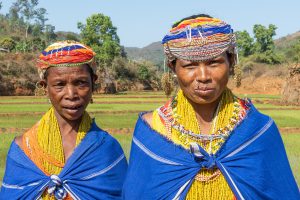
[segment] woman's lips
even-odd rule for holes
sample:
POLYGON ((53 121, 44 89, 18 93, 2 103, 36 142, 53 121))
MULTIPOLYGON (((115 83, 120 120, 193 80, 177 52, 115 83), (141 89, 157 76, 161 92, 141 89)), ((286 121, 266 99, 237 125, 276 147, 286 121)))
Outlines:
POLYGON ((75 105, 77 106, 73 105, 75 106, 64 106, 63 109, 65 109, 67 112, 74 113, 78 111, 82 108, 82 105, 75 105))
POLYGON ((195 93, 199 95, 200 96, 206 96, 212 94, 214 92, 214 88, 202 87, 200 88, 195 89, 195 93))

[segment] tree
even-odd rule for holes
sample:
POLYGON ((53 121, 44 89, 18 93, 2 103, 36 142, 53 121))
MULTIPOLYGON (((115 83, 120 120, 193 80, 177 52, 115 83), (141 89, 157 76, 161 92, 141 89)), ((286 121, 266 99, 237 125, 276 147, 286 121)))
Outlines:
POLYGON ((298 40, 295 44, 294 43, 290 49, 291 53, 292 51, 291 55, 293 56, 291 56, 292 60, 293 61, 297 63, 300 63, 300 40, 298 40))
POLYGON ((237 38, 237 42, 239 53, 242 56, 246 57, 253 54, 254 52, 254 42, 253 37, 252 39, 247 31, 237 31, 236 34, 237 38))
POLYGON ((109 17, 99 13, 91 16, 86 19, 86 24, 79 22, 78 27, 81 31, 82 42, 91 47, 97 53, 96 57, 97 61, 100 65, 100 66, 105 67, 110 66, 114 58, 120 55, 121 48, 119 42, 120 44, 119 38, 116 32, 117 28, 113 26, 113 25, 109 17))
POLYGON ((139 66, 138 73, 138 78, 144 82, 150 81, 149 80, 151 76, 150 72, 147 66, 143 64, 139 66))
POLYGON ((45 27, 45 22, 49 19, 45 17, 47 13, 46 9, 44 8, 40 8, 36 10, 36 16, 35 20, 36 24, 40 26, 41 30, 42 31, 43 31, 45 27))
POLYGON ((10 7, 8 15, 10 29, 16 31, 23 25, 21 19, 19 17, 18 11, 19 9, 17 5, 14 4, 10 7))
POLYGON ((28 31, 32 20, 36 19, 37 20, 42 22, 40 23, 44 23, 47 20, 44 15, 46 14, 46 9, 42 8, 36 8, 38 4, 38 0, 17 0, 13 5, 25 20, 26 26, 25 34, 25 38, 29 37, 28 36, 28 31))
POLYGON ((274 36, 276 35, 276 32, 275 32, 277 28, 275 25, 272 24, 271 23, 267 29, 265 26, 259 24, 255 24, 253 28, 254 36, 256 39, 256 47, 258 51, 259 52, 261 53, 265 52, 269 50, 273 51, 275 46, 274 44, 273 37, 274 36))
POLYGON ((278 64, 282 62, 282 56, 274 52, 275 47, 273 39, 273 36, 275 36, 277 27, 271 23, 267 29, 264 25, 257 24, 253 26, 254 37, 256 38, 256 42, 255 44, 257 53, 256 56, 256 60, 257 62, 261 62, 269 64, 278 64))
POLYGON ((2 2, 0 2, 0 11, 2 7, 2 2))
POLYGON ((65 38, 66 40, 79 41, 78 37, 73 33, 67 33, 65 36, 65 38))
POLYGON ((57 37, 57 36, 54 31, 55 30, 55 26, 54 26, 47 24, 45 27, 44 36, 45 34, 46 42, 49 43, 56 39, 57 37))

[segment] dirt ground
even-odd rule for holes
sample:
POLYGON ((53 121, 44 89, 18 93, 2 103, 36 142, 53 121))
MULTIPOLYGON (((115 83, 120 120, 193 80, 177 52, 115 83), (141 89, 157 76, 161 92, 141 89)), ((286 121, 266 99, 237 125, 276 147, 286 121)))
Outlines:
POLYGON ((235 85, 234 80, 230 80, 228 87, 232 89, 234 93, 239 94, 259 94, 276 95, 280 95, 281 93, 282 88, 285 81, 282 77, 268 76, 263 76, 256 78, 252 77, 246 77, 242 79, 242 84, 238 89, 235 85))

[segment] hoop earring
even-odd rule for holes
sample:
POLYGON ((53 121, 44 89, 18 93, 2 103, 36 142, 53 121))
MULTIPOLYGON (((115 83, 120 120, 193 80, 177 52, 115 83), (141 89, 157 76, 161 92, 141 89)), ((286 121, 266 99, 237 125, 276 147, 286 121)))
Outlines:
POLYGON ((41 82, 37 82, 35 85, 35 91, 34 89, 35 96, 45 96, 46 94, 44 86, 39 83, 41 82))

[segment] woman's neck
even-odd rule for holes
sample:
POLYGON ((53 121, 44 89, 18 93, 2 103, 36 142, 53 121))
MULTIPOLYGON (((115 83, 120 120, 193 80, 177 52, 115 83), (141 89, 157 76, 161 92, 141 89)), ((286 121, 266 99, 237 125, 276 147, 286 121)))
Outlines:
POLYGON ((207 104, 197 104, 193 102, 190 102, 195 112, 196 118, 198 122, 200 130, 202 134, 209 134, 213 124, 214 117, 217 111, 217 109, 222 97, 222 94, 217 100, 211 103, 207 104))
POLYGON ((67 135, 73 133, 77 133, 80 125, 81 119, 82 118, 80 118, 76 120, 68 120, 59 115, 56 110, 54 112, 57 119, 58 124, 60 129, 60 132, 62 136, 67 135))

